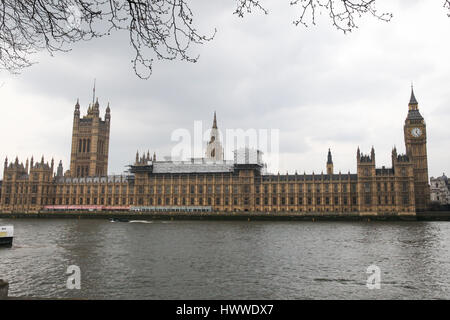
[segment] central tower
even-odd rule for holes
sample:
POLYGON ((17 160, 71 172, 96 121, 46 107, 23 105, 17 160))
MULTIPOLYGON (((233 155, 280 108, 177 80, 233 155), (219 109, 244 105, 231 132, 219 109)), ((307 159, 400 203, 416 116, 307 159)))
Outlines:
POLYGON ((426 125, 424 119, 420 114, 417 101, 414 94, 413 88, 411 86, 411 94, 410 101, 408 105, 408 114, 404 126, 404 136, 407 155, 413 164, 414 178, 415 206, 418 211, 423 211, 427 209, 430 201, 430 190, 428 182, 428 175, 427 152, 426 142, 427 138, 426 125))
POLYGON ((210 135, 210 141, 207 143, 206 158, 216 160, 222 160, 224 159, 223 154, 223 150, 222 145, 220 141, 219 132, 218 132, 216 116, 216 112, 214 112, 213 126, 212 127, 210 135))
POLYGON ((111 117, 109 103, 106 109, 104 120, 100 117, 98 97, 94 103, 94 98, 92 104, 89 104, 87 115, 80 119, 80 107, 78 99, 75 106, 73 126, 71 154, 70 171, 70 176, 75 177, 98 176, 107 176, 109 145, 110 123, 111 117))

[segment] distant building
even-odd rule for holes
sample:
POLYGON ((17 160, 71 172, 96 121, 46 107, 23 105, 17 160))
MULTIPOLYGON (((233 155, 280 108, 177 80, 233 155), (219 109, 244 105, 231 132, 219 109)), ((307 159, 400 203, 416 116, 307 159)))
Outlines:
MULTIPOLYGON (((374 147, 369 154, 362 154, 358 146, 356 154, 357 173, 334 172, 332 155, 329 149, 324 165, 325 173, 266 174, 261 152, 253 149, 241 149, 236 151, 233 160, 224 160, 223 148, 219 138, 216 115, 214 117, 210 140, 207 144, 205 158, 191 159, 187 161, 157 160, 155 152, 151 158, 149 152, 136 156, 134 163, 129 165, 129 173, 121 176, 107 175, 110 120, 110 110, 107 106, 104 119, 100 118, 98 101, 92 101, 86 116, 80 119, 80 107, 77 100, 74 114, 70 169, 64 174, 62 162, 55 168, 53 158, 49 164, 42 156, 41 162, 26 161, 25 165, 17 159, 10 162, 5 158, 0 198, 0 212, 37 212, 61 205, 67 210, 94 210, 99 206, 107 210, 142 208, 153 208, 179 211, 202 207, 221 212, 250 211, 279 212, 358 212, 362 215, 384 213, 411 215, 428 208, 430 200, 430 187, 428 183, 428 174, 426 140, 427 135, 425 122, 419 111, 416 98, 412 89, 404 126, 404 137, 406 154, 398 154, 395 146, 392 151, 392 167, 376 168, 374 147)), ((445 190, 439 182, 437 189, 445 190)))
POLYGON ((440 177, 435 178, 433 177, 430 178, 430 197, 432 202, 436 202, 442 205, 446 205, 450 204, 450 187, 449 182, 447 176, 443 173, 444 174, 440 177))

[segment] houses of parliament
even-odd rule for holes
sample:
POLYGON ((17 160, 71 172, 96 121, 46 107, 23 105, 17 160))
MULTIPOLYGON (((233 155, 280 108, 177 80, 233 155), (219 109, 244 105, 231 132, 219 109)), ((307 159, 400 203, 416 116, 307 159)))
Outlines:
POLYGON ((376 167, 375 151, 373 147, 368 154, 363 154, 358 147, 356 153, 357 173, 334 173, 331 150, 324 159, 325 174, 266 174, 259 150, 236 150, 234 160, 224 160, 224 154, 218 133, 217 119, 215 113, 211 133, 211 138, 207 145, 205 158, 194 158, 186 161, 156 160, 156 154, 137 154, 134 163, 130 164, 128 172, 122 175, 107 175, 111 113, 109 103, 102 118, 98 99, 89 104, 86 115, 81 116, 79 101, 75 104, 71 147, 70 168, 64 172, 61 160, 56 167, 53 159, 49 162, 43 158, 27 160, 23 164, 17 157, 13 160, 5 159, 3 177, 0 183, 0 212, 40 213, 50 210, 75 210, 79 211, 106 210, 190 211, 194 208, 205 208, 211 211, 227 213, 242 211, 275 213, 280 212, 320 212, 374 214, 413 215, 428 208, 430 193, 428 181, 427 149, 426 144, 427 134, 425 122, 412 89, 404 126, 405 155, 392 148, 392 167, 376 167))

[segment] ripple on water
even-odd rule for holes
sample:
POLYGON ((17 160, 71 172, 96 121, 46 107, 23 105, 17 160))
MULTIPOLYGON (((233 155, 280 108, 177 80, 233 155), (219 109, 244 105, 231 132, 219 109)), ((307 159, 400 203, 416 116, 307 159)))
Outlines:
POLYGON ((398 222, 355 223, 335 222, 283 222, 153 221, 141 220, 130 223, 111 223, 105 220, 1 220, 15 225, 15 239, 12 249, 0 249, 0 276, 8 280, 12 295, 51 297, 165 299, 371 299, 399 299, 450 298, 450 223, 398 222), (81 290, 66 290, 67 267, 73 264, 80 266, 82 277, 81 290), (366 286, 368 265, 376 264, 381 269, 381 290, 369 290, 366 286))

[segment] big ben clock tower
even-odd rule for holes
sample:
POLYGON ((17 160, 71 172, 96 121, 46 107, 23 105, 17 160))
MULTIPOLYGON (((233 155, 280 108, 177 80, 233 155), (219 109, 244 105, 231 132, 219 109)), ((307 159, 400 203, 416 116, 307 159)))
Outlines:
POLYGON ((414 94, 413 88, 411 88, 411 98, 408 106, 409 108, 407 117, 405 121, 404 129, 404 133, 406 152, 414 167, 414 183, 415 201, 416 209, 419 211, 423 211, 427 209, 430 201, 430 193, 428 181, 427 149, 426 146, 426 125, 424 119, 421 115, 418 108, 418 103, 414 94))

